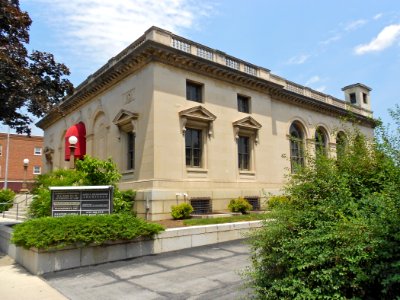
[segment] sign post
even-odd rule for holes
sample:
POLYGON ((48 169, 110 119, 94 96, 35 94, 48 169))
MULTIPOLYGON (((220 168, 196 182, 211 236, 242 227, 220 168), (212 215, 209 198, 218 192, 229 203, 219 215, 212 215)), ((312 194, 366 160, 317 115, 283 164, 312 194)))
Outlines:
POLYGON ((71 186, 67 187, 50 187, 52 208, 52 217, 59 217, 67 215, 87 215, 108 214, 112 213, 113 205, 113 186, 71 186))

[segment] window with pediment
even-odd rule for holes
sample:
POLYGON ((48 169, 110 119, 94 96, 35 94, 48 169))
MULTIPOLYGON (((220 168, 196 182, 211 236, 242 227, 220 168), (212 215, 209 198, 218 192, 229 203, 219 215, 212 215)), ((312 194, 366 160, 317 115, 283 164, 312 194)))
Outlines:
POLYGON ((125 110, 121 110, 114 119, 113 122, 119 129, 121 133, 121 141, 123 145, 123 149, 124 155, 123 153, 124 160, 123 165, 123 169, 130 171, 135 169, 135 160, 136 144, 135 146, 136 140, 136 133, 138 114, 125 110))
POLYGON ((198 168, 206 169, 206 152, 207 138, 213 135, 213 123, 216 118, 217 117, 202 106, 197 106, 182 111, 179 113, 181 125, 181 131, 185 138, 185 156, 186 166, 188 169, 193 168, 198 168))
POLYGON ((254 150, 255 146, 259 141, 259 129, 263 126, 250 116, 247 117, 234 122, 233 121, 233 126, 235 134, 235 138, 237 142, 237 163, 239 172, 254 172, 255 168, 254 159, 254 150))

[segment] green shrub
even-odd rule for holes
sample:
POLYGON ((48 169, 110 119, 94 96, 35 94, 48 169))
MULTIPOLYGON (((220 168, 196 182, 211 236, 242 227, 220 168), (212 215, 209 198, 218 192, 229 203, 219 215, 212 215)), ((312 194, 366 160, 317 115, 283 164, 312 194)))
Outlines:
POLYGON ((114 192, 113 211, 115 213, 119 213, 123 212, 132 213, 133 211, 134 200, 136 195, 135 191, 131 190, 121 191, 117 190, 114 192))
POLYGON ((339 160, 330 159, 325 156, 309 159, 307 166, 292 175, 284 193, 290 196, 290 200, 283 205, 281 200, 277 201, 280 205, 273 205, 269 216, 274 220, 265 225, 262 230, 257 231, 251 239, 252 267, 248 274, 249 282, 255 292, 254 299, 396 299, 400 293, 400 217, 400 167, 381 145, 368 140, 357 132, 353 135, 349 134, 349 142, 339 160))
POLYGON ((239 198, 231 200, 228 206, 228 209, 232 212, 241 212, 242 214, 246 214, 248 211, 253 209, 252 205, 245 199, 243 197, 239 197, 239 198))
POLYGON ((188 203, 182 203, 180 204, 171 206, 171 215, 173 218, 174 219, 186 219, 190 218, 190 215, 193 211, 193 207, 188 203))
POLYGON ((287 205, 290 201, 290 197, 286 195, 276 195, 274 196, 270 196, 272 197, 268 198, 267 207, 270 209, 272 209, 278 206, 282 206, 287 205))
POLYGON ((76 171, 82 174, 83 180, 83 185, 112 185, 115 187, 117 183, 121 177, 121 175, 118 171, 117 167, 110 158, 106 160, 102 160, 95 158, 86 155, 84 159, 76 161, 76 171))
POLYGON ((0 212, 7 210, 12 207, 12 204, 15 197, 15 193, 12 190, 8 189, 1 189, 0 192, 0 203, 4 203, 5 204, 0 204, 0 212))
POLYGON ((85 155, 85 159, 76 161, 76 170, 69 170, 60 169, 43 175, 39 175, 36 179, 33 191, 34 196, 32 201, 28 210, 28 214, 30 218, 38 218, 47 216, 51 216, 51 194, 49 190, 49 186, 80 186, 87 185, 91 186, 100 185, 110 185, 114 186, 114 193, 113 212, 128 212, 133 213, 133 207, 135 192, 131 191, 123 192, 119 191, 116 185, 121 176, 118 172, 116 165, 109 159, 104 161, 85 155))
POLYGON ((110 215, 80 216, 68 216, 57 218, 48 217, 29 220, 23 223, 15 225, 12 237, 12 243, 28 249, 34 247, 39 249, 60 248, 71 245, 81 247, 91 244, 100 245, 108 241, 123 240, 130 240, 139 237, 150 237, 160 232, 165 229, 161 225, 144 221, 129 214, 114 214, 110 215))

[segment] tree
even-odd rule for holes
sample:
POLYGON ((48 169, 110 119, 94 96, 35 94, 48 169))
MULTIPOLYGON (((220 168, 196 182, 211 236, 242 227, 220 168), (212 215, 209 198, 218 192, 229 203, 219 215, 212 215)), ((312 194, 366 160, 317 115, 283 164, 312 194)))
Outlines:
MULTIPOLYGON (((396 143, 400 135, 387 136, 387 130, 381 129, 376 132, 381 135, 378 141, 370 141, 356 131, 348 136, 348 142, 342 154, 338 160, 324 156, 308 159, 308 164, 297 173, 292 175, 285 191, 288 200, 275 205, 270 214, 271 220, 251 238, 253 267, 248 272, 248 279, 255 292, 254 299, 396 299, 400 293, 400 218, 400 167, 394 153, 400 153, 396 143)), ((400 121, 400 110, 398 106, 392 113, 396 124, 400 121)))
POLYGON ((64 77, 70 74, 69 70, 64 64, 55 62, 53 54, 37 51, 32 51, 30 55, 25 47, 29 42, 29 29, 32 22, 27 12, 21 12, 19 5, 19 0, 0 0, 0 121, 9 126, 16 129, 18 133, 25 132, 29 134, 30 130, 29 126, 32 122, 32 118, 27 113, 37 117, 41 117, 51 109, 54 105, 58 103, 67 95, 71 94, 73 90, 72 84, 64 77))

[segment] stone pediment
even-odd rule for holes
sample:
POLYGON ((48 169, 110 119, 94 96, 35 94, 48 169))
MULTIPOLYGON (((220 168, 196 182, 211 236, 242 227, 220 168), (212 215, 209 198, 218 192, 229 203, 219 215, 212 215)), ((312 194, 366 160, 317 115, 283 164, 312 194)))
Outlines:
POLYGON ((192 123, 199 123, 204 125, 208 127, 208 134, 210 137, 213 133, 213 122, 216 118, 216 116, 202 106, 200 105, 179 112, 179 114, 181 122, 181 128, 182 134, 185 134, 187 124, 192 123))
POLYGON ((184 117, 184 118, 202 121, 211 122, 215 120, 216 116, 202 106, 200 104, 199 106, 193 107, 179 112, 180 117, 184 117))
POLYGON ((233 122, 233 126, 235 127, 239 127, 244 129, 253 130, 257 130, 261 128, 263 126, 253 118, 251 116, 247 116, 249 117, 246 117, 237 121, 233 122))
POLYGON ((124 131, 129 132, 133 131, 136 128, 135 123, 139 116, 137 113, 135 113, 122 109, 115 117, 113 121, 113 123, 119 127, 124 131))
POLYGON ((258 132, 262 125, 253 118, 249 116, 242 119, 233 122, 233 126, 235 134, 235 138, 238 139, 239 137, 240 132, 252 132, 253 135, 254 133, 255 138, 254 140, 257 145, 259 139, 258 136, 258 132))

